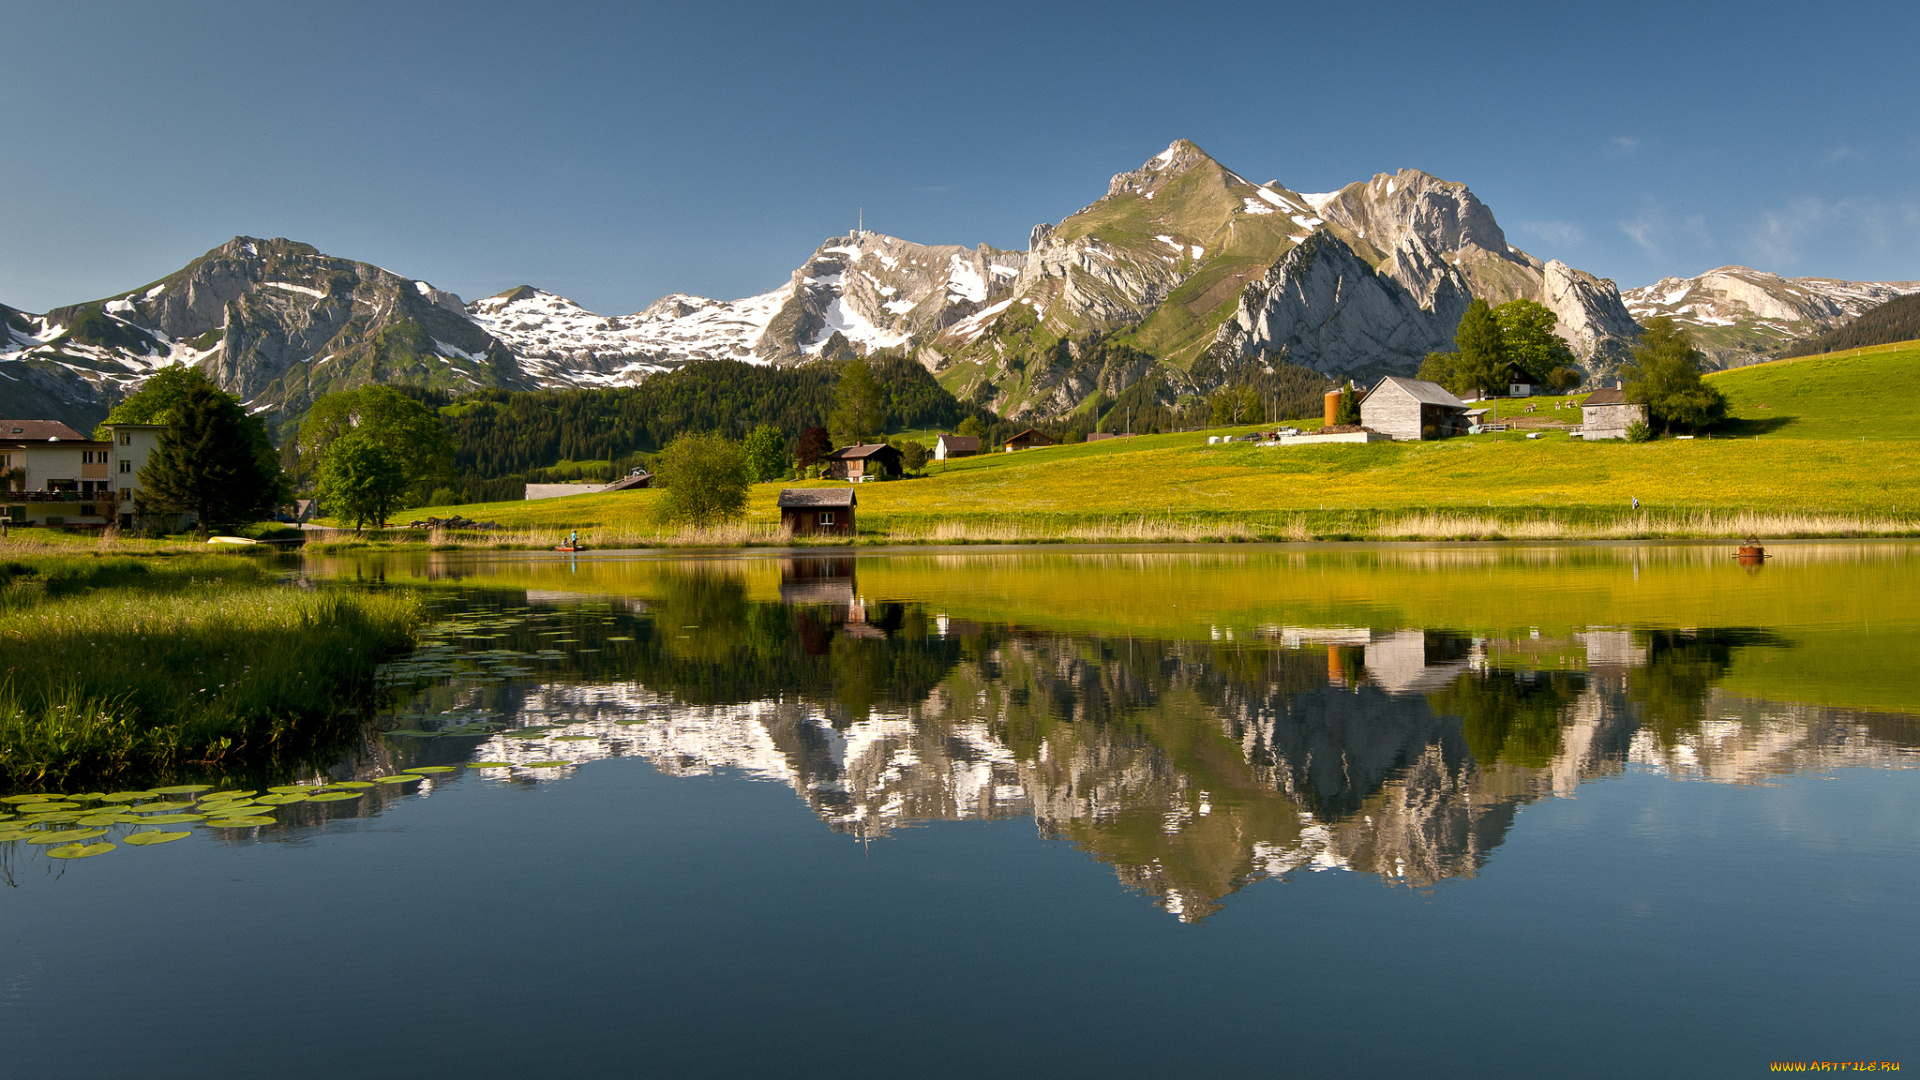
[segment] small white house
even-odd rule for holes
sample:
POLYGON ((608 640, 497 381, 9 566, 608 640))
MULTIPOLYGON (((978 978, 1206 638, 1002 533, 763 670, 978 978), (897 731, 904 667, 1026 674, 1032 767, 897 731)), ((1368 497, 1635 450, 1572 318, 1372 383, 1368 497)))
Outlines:
POLYGON ((953 458, 976 456, 980 451, 980 437, 974 437, 943 434, 937 437, 934 449, 934 456, 936 460, 944 461, 953 458))

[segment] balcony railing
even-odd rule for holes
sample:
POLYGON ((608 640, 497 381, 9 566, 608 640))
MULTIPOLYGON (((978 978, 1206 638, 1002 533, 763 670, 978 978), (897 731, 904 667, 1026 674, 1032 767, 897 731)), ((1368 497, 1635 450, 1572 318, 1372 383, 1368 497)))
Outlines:
POLYGON ((117 494, 111 491, 87 492, 61 491, 0 491, 0 504, 15 503, 76 503, 115 504, 119 501, 117 494))

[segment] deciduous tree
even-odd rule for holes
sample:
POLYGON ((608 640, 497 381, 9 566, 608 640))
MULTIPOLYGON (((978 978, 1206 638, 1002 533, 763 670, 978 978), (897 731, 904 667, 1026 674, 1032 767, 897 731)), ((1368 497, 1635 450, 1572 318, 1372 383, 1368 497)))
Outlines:
POLYGON ((1560 389, 1578 385, 1579 373, 1574 367, 1575 357, 1568 343, 1556 333, 1557 316, 1542 304, 1527 299, 1516 299, 1492 309, 1506 356, 1530 375, 1536 384, 1560 389))
POLYGON ((743 516, 750 482, 748 462, 739 445, 716 434, 687 434, 675 439, 659 457, 655 475, 665 489, 658 511, 663 522, 704 527, 743 516))
POLYGON ((796 450, 796 460, 801 469, 809 469, 833 452, 833 446, 827 429, 819 426, 810 426, 802 431, 796 450))
POLYGON ((452 462, 452 442, 437 412, 385 385, 367 385, 355 390, 321 396, 300 426, 297 442, 304 473, 325 474, 325 459, 335 444, 354 432, 387 449, 400 466, 404 479, 400 490, 419 487, 418 495, 424 499, 435 481, 448 475, 452 462))
POLYGON ((1633 362, 1622 366, 1623 389, 1629 400, 1646 403, 1651 419, 1666 433, 1678 428, 1696 432, 1723 419, 1728 406, 1722 393, 1702 381, 1701 364, 1704 355, 1696 348, 1690 332, 1667 317, 1653 317, 1643 324, 1643 335, 1633 351, 1633 362))
POLYGON ((322 509, 331 516, 351 524, 357 531, 368 524, 383 525, 410 485, 410 469, 400 450, 375 432, 355 429, 332 441, 321 461, 318 480, 318 492, 322 509))
POLYGON ((782 479, 787 475, 789 462, 785 438, 778 429, 770 425, 760 425, 747 435, 742 445, 742 449, 748 463, 754 482, 762 483, 782 479))

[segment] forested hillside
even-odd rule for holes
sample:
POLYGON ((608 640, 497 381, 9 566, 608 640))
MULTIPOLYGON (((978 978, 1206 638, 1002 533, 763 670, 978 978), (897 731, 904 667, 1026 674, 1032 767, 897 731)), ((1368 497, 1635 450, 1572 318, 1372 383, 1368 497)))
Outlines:
POLYGON ((1800 343, 1786 352, 1786 356, 1804 356, 1920 339, 1920 293, 1893 299, 1864 313, 1854 320, 1831 331, 1800 343))
MULTIPOLYGON (((455 443, 455 489, 471 502, 516 498, 528 479, 574 479, 581 474, 567 467, 548 471, 560 463, 611 462, 610 474, 620 475, 684 432, 717 432, 738 440, 759 424, 772 424, 793 442, 806 427, 826 425, 838 381, 837 365, 819 364, 779 368, 728 361, 710 361, 655 375, 636 386, 604 389, 515 392, 482 389, 455 399, 439 392, 409 391, 439 407, 455 443)), ((914 361, 883 355, 872 360, 873 375, 885 392, 888 430, 952 428, 971 415, 992 426, 998 418, 959 402, 914 361)))

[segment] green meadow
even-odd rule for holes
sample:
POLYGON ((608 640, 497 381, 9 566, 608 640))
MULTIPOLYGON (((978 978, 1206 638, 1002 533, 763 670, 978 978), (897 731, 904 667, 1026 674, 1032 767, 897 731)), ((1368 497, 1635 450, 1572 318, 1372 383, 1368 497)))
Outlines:
MULTIPOLYGON (((1209 445, 1208 436, 1245 434, 1254 428, 1144 436, 936 463, 921 477, 859 487, 859 537, 868 542, 1562 538, 1909 535, 1920 531, 1920 400, 1920 342, 1839 355, 1779 362, 1711 375, 1732 404, 1732 420, 1712 437, 1590 444, 1561 433, 1500 432, 1427 443, 1267 447, 1244 443, 1209 445)), ((639 491, 539 501, 424 508, 407 516, 462 514, 533 532, 534 547, 576 528, 600 547, 676 541, 652 523, 657 492, 639 491)), ((694 543, 775 542, 778 518, 774 502, 782 486, 832 486, 832 481, 756 485, 743 532, 677 538, 694 543)), ((1540 415, 1571 420, 1577 413, 1542 398, 1540 415)), ((1509 401, 1505 415, 1525 408, 1509 401)), ((498 536, 473 542, 513 542, 498 536)))

